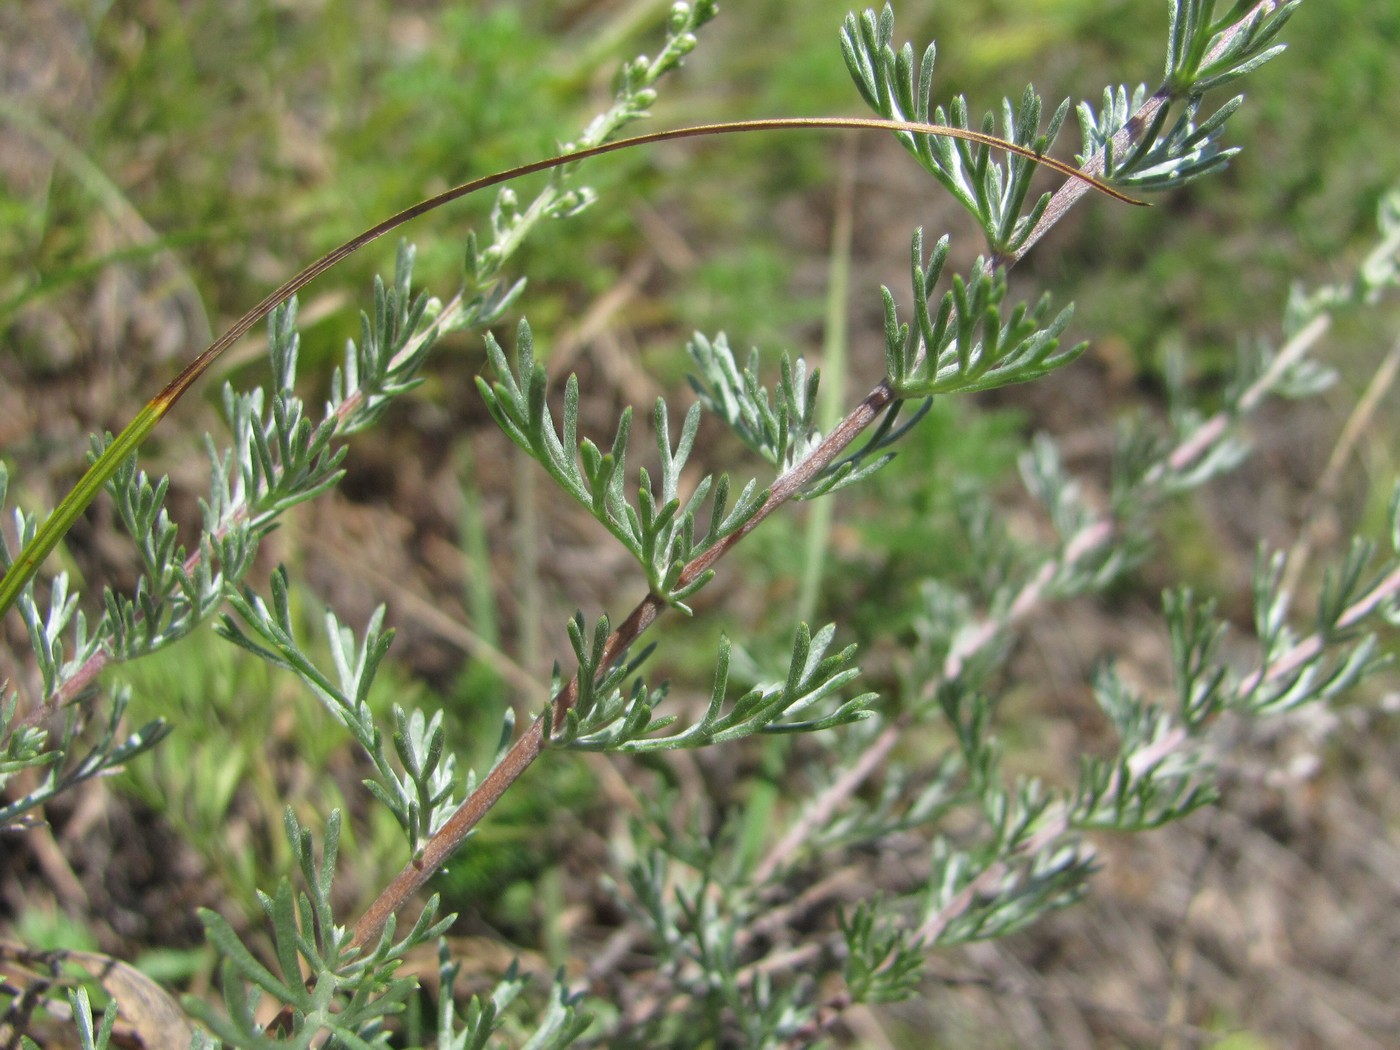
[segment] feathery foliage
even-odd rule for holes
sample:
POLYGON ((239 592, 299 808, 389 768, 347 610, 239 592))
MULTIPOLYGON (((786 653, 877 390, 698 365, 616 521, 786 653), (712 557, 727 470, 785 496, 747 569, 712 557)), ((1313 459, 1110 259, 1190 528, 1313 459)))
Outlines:
MULTIPOLYGON (((1155 512, 1243 462, 1249 418, 1266 399, 1313 397, 1333 376, 1313 355, 1320 318, 1372 302, 1400 282, 1400 193, 1381 207, 1381 241, 1351 282, 1290 300, 1281 345, 1249 344, 1219 406, 1205 412, 1178 381, 1163 425, 1123 424, 1106 499, 1091 500, 1052 438, 1039 435, 1021 459, 1021 479, 1048 526, 1040 546, 1011 545, 986 493, 971 493, 959 510, 972 560, 969 582, 899 574, 919 606, 889 693, 855 692, 861 672, 841 624, 793 624, 785 655, 720 641, 708 695, 692 714, 638 673, 653 650, 638 638, 668 608, 688 614, 724 554, 789 502, 826 496, 872 478, 927 415, 932 399, 1036 380, 1075 361, 1084 345, 1062 346, 1073 307, 1009 302, 1009 269, 1086 189, 1082 182, 1033 196, 1034 160, 964 139, 898 130, 898 142, 978 223, 988 254, 946 278, 951 240, 911 232, 909 313, 883 288, 884 378, 832 428, 819 419, 817 368, 784 352, 769 379, 758 348, 740 366, 725 334, 695 334, 687 345, 695 400, 681 413, 659 397, 651 410, 657 468, 629 474, 630 406, 601 441, 580 434, 584 382, 571 374, 554 400, 531 325, 521 317, 509 355, 489 330, 523 303, 524 281, 506 276, 510 260, 545 220, 571 218, 599 200, 571 164, 553 171, 529 203, 502 188, 482 238, 467 236, 464 286, 445 301, 413 287, 414 249, 401 247, 391 280, 378 279, 318 414, 297 394, 300 335, 294 298, 268 316, 269 386, 221 392, 227 437, 204 439, 211 477, 192 550, 181 545, 167 478, 150 478, 132 453, 106 487, 136 553, 138 579, 125 593, 108 587, 87 614, 67 572, 20 587, 15 606, 32 648, 33 695, 7 684, 0 701, 0 787, 23 784, 0 804, 0 831, 35 826, 53 798, 154 748, 173 730, 166 721, 125 729, 126 691, 98 682, 101 671, 171 646, 211 619, 220 636, 297 679, 360 750, 364 787, 403 832, 406 867, 356 924, 339 915, 342 815, 329 813, 320 844, 289 806, 283 827, 297 870, 259 897, 268 934, 248 936, 212 909, 199 914, 219 966, 222 1005, 187 997, 195 1047, 371 1047, 419 1043, 454 1050, 491 1045, 808 1045, 824 1036, 851 1005, 897 1002, 915 995, 930 951, 1008 935, 1083 897, 1099 864, 1091 833, 1153 830, 1215 802, 1223 724, 1332 703, 1385 665, 1377 627, 1400 623, 1400 488, 1389 509, 1390 549, 1357 539, 1327 575, 1310 617, 1295 616, 1283 555, 1260 549, 1252 584, 1252 638, 1231 647, 1216 602, 1183 585, 1162 595, 1172 679, 1145 690, 1105 664, 1090 685, 1113 741, 1081 761, 1075 783, 1058 785, 1015 769, 998 726, 1007 659, 1032 614, 1115 585, 1153 549, 1155 512), (506 716, 489 770, 466 769, 448 712, 392 703, 387 722, 368 701, 395 637, 381 604, 360 632, 326 609, 323 645, 300 632, 291 571, 277 567, 264 598, 249 580, 261 542, 291 508, 331 491, 344 479, 348 436, 372 428, 421 382, 438 339, 462 331, 482 334, 491 375, 476 386, 496 427, 638 563, 647 590, 627 617, 574 613, 565 626, 574 660, 553 673, 550 702, 522 735, 506 716), (806 792, 776 813, 755 797, 687 819, 679 789, 667 782, 630 819, 610 891, 626 922, 618 953, 644 958, 649 986, 637 1002, 606 1003, 583 992, 576 972, 561 968, 538 989, 515 963, 489 988, 456 995, 461 969, 433 894, 401 937, 396 916, 534 761, 566 749, 668 761, 656 752, 734 746, 747 738, 803 763, 806 792), (770 473, 734 491, 728 474, 688 472, 705 411, 730 430, 770 473), (437 942, 437 1001, 425 1034, 409 1020, 422 989, 404 964, 437 942), (899 748, 909 733, 937 734, 948 746, 932 758, 899 748), (872 881, 854 888, 822 876, 839 855, 872 881), (885 848, 902 850, 899 876, 873 877, 885 848)), ((1099 108, 1065 99, 1050 109, 1031 86, 975 122, 965 97, 935 103, 935 47, 895 46, 893 8, 848 15, 839 33, 843 59, 858 93, 877 115, 999 135, 1037 154, 1050 152, 1072 109, 1080 116, 1082 170, 1124 190, 1164 192, 1221 169, 1238 150, 1223 138, 1240 96, 1198 121, 1207 93, 1245 77, 1281 52, 1280 34, 1299 2, 1216 5, 1208 0, 1172 0, 1162 87, 1109 85, 1099 108)), ((612 102, 565 150, 597 147, 649 112, 660 79, 679 67, 717 7, 700 0, 672 4, 660 53, 623 63, 612 102)), ((85 988, 67 999, 81 1046, 108 1047, 123 1004, 109 1005, 98 1027, 85 988)), ((21 549, 41 528, 38 514, 14 511, 21 549)), ((114 446, 110 433, 92 441, 94 459, 114 446)), ((3 568, 16 559, 0 534, 3 568)), ((11 477, 0 463, 0 505, 11 477)))

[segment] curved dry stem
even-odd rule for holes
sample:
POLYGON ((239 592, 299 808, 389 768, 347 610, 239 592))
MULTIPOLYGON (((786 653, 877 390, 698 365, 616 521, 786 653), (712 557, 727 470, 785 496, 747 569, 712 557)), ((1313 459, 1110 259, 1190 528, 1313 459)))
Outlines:
POLYGON ((532 174, 558 168, 600 155, 670 140, 726 134, 813 129, 855 129, 912 132, 964 139, 1025 157, 1117 199, 1136 204, 1143 204, 1065 163, 988 134, 946 126, 871 118, 778 118, 700 125, 631 137, 525 164, 464 183, 398 212, 327 253, 268 294, 187 365, 120 433, 114 443, 89 469, 20 552, 0 581, 0 616, 9 610, 44 560, 119 467, 120 462, 139 447, 176 401, 201 377, 224 352, 280 304, 359 249, 417 217, 470 194, 532 174))

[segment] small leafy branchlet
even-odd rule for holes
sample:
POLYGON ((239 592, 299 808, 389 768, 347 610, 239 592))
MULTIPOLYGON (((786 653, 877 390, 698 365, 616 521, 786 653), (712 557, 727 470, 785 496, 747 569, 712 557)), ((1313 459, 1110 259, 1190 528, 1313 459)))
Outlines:
POLYGON ((907 929, 895 925, 888 916, 882 915, 878 902, 861 902, 850 915, 840 914, 838 918, 841 932, 849 953, 846 960, 844 977, 853 1001, 868 1003, 895 1002, 904 1000, 914 993, 923 968, 923 953, 907 929))
POLYGON ((1171 4, 1168 33, 1165 86, 1176 98, 1196 97, 1251 73, 1284 50, 1284 45, 1274 41, 1302 0, 1254 5, 1242 21, 1238 19, 1246 5, 1236 4, 1220 18, 1216 17, 1214 0, 1186 0, 1171 4))
POLYGON ((820 374, 815 370, 809 375, 803 358, 794 363, 787 354, 780 359, 780 380, 770 399, 767 389, 761 385, 761 355, 757 349, 752 350, 741 372, 723 332, 711 340, 696 332, 686 346, 696 371, 689 379, 702 405, 714 413, 740 437, 746 446, 779 472, 786 471, 813 451, 821 437, 815 421, 820 374))
MULTIPOLYGON (((1013 252, 1022 247, 1049 203, 1050 194, 1042 194, 1027 212, 1023 212, 1035 166, 1024 156, 1014 156, 1004 165, 994 161, 986 145, 908 132, 897 136, 908 152, 976 218, 993 252, 1013 252)), ((878 16, 870 9, 860 17, 848 14, 841 35, 843 57, 859 92, 869 106, 883 117, 949 125, 964 130, 971 129, 966 99, 959 95, 947 110, 931 103, 936 49, 932 43, 925 50, 916 74, 913 45, 906 43, 897 53, 893 46, 894 12, 887 3, 878 16)), ((1069 100, 1064 100, 1041 130, 1042 100, 1028 85, 1018 106, 1004 99, 1000 114, 986 114, 979 129, 988 134, 995 133, 1038 154, 1048 151, 1069 111, 1069 100)))
POLYGON ((89 780, 105 774, 158 744, 172 729, 162 720, 151 721, 133 733, 122 726, 130 698, 130 689, 121 686, 114 691, 94 741, 85 739, 89 734, 78 710, 65 711, 56 746, 52 746, 47 731, 13 724, 15 701, 13 694, 0 714, 0 733, 5 733, 5 746, 0 755, 0 785, 21 771, 30 770, 41 773, 38 786, 0 806, 0 830, 15 830, 33 819, 33 814, 57 796, 89 780))
POLYGON ((191 996, 185 1006, 219 1038, 233 1045, 309 1045, 311 1037, 324 1033, 352 1046, 369 1046, 384 1030, 384 1018, 400 1011, 417 984, 410 978, 394 976, 402 957, 413 948, 438 937, 450 926, 451 917, 433 922, 438 903, 435 897, 424 906, 416 923, 403 938, 395 941, 392 926, 367 952, 351 945, 350 931, 335 923, 330 899, 340 835, 340 813, 334 810, 327 821, 322 858, 318 864, 311 833, 302 827, 289 809, 285 816, 285 831, 295 854, 304 890, 298 894, 284 878, 273 895, 258 894, 272 931, 276 970, 267 967, 244 945, 228 922, 212 910, 200 912, 210 941, 220 951, 225 1015, 191 996), (273 1040, 264 1035, 257 1009, 263 992, 286 1006, 277 1023, 288 1040, 273 1040))
MULTIPOLYGON (((686 345, 696 370, 688 379, 703 406, 719 416, 746 446, 785 477, 795 475, 818 455, 824 437, 815 423, 820 373, 814 369, 809 376, 805 360, 780 357, 780 376, 771 395, 761 379, 762 354, 755 348, 741 372, 723 332, 712 340, 697 332, 686 345)), ((893 399, 863 443, 813 472, 791 494, 792 499, 809 500, 828 495, 871 476, 891 461, 894 453, 888 450, 925 416, 931 404, 925 400, 905 422, 898 421, 905 402, 893 399)), ((771 490, 756 497, 761 501, 771 496, 771 490)))
POLYGON ((416 852, 455 807, 456 761, 453 752, 446 752, 442 711, 429 718, 421 711, 405 712, 399 704, 393 704, 392 758, 368 699, 374 677, 392 642, 393 632, 382 627, 385 607, 377 607, 366 628, 362 642, 328 610, 324 623, 336 674, 333 678, 318 668, 295 635, 285 569, 273 574, 271 607, 252 591, 228 599, 248 630, 226 615, 215 628, 221 635, 269 662, 293 672, 325 706, 335 720, 350 733, 372 762, 378 778, 365 781, 366 789, 390 810, 408 837, 411 848, 416 852))
POLYGON ((496 340, 487 335, 487 351, 499 379, 493 385, 479 378, 478 387, 494 420, 516 445, 542 464, 558 485, 596 518, 636 558, 653 593, 679 608, 713 577, 710 572, 682 581, 684 567, 700 554, 745 527, 768 495, 749 481, 732 508, 728 507, 729 477, 706 475, 682 506, 679 491, 680 473, 692 451, 700 419, 699 404, 688 411, 675 448, 669 444, 669 414, 664 400, 658 399, 653 415, 660 463, 659 492, 653 486, 648 470, 640 469, 635 503, 627 497, 625 483, 626 454, 632 419, 630 407, 621 414, 608 453, 577 433, 579 383, 573 374, 566 383, 562 421, 557 430, 547 403, 547 373, 535 359, 530 326, 522 321, 517 332, 515 363, 511 365, 496 340), (708 529, 698 532, 695 518, 709 498, 708 529))
POLYGON ((1130 98, 1124 85, 1105 90, 1101 112, 1097 115, 1087 101, 1079 105, 1078 112, 1084 144, 1079 159, 1082 164, 1101 158, 1105 174, 1116 182, 1142 190, 1163 191, 1220 170, 1239 152, 1238 148, 1220 148, 1217 133, 1243 102, 1243 96, 1235 96, 1199 125, 1194 122, 1200 106, 1199 99, 1190 100, 1168 130, 1163 131, 1169 110, 1164 107, 1156 111, 1155 121, 1124 156, 1115 155, 1115 143, 1120 133, 1129 128, 1134 115, 1143 109, 1149 98, 1146 85, 1138 84, 1130 98))
POLYGON ((923 237, 921 229, 913 235, 911 266, 915 324, 900 323, 894 295, 883 288, 887 373, 892 389, 902 397, 916 398, 949 393, 972 393, 1038 378, 1073 361, 1084 350, 1084 344, 1057 353, 1059 338, 1071 320, 1072 308, 1067 306, 1052 318, 1048 294, 1032 307, 1018 303, 1003 322, 1001 305, 1007 291, 1005 270, 992 268, 980 257, 966 280, 954 274, 951 289, 943 294, 934 313, 929 306, 948 254, 949 238, 942 237, 926 260, 923 253, 923 237))
POLYGON ((606 619, 600 621, 590 646, 586 646, 582 619, 578 616, 568 627, 579 665, 579 699, 565 714, 563 727, 550 735, 552 744, 580 749, 632 753, 704 747, 761 733, 773 734, 822 731, 869 717, 876 694, 869 693, 832 705, 832 699, 857 676, 854 645, 832 655, 826 653, 835 635, 835 625, 829 625, 813 636, 805 624, 798 626, 787 673, 780 685, 752 688, 725 709, 732 646, 727 638, 722 642, 709 703, 700 720, 680 733, 658 737, 653 735, 674 723, 675 717, 654 718, 654 709, 665 696, 665 689, 649 691, 639 680, 625 697, 620 684, 646 655, 603 672, 598 665, 609 628, 606 619))

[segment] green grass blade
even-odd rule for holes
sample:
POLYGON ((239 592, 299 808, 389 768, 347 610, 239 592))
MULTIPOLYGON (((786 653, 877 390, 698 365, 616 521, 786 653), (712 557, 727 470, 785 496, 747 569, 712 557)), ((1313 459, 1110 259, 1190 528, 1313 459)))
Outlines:
POLYGON ((104 453, 100 456, 38 529, 32 541, 22 549, 0 581, 0 616, 12 607, 41 564, 118 469, 122 462, 137 449, 164 415, 171 403, 162 396, 149 402, 121 432, 104 453))

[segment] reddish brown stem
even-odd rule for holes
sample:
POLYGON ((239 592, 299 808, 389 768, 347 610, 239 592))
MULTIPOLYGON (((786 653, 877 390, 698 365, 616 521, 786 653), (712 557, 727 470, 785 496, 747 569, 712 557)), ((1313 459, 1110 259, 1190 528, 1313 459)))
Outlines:
MULTIPOLYGON (((542 713, 424 847, 419 857, 412 860, 375 900, 356 925, 351 946, 368 947, 380 938, 389 918, 441 868, 490 809, 545 749, 544 719, 550 715, 542 713)), ((713 545, 686 565, 676 586, 683 587, 703 574, 774 511, 783 505, 834 461, 896 400, 892 389, 883 381, 804 459, 777 479, 761 507, 741 529, 713 545)), ((642 635, 668 606, 665 599, 650 591, 607 639, 599 668, 608 667, 642 635)), ((578 679, 572 678, 550 704, 555 729, 560 728, 578 696, 578 679)))

